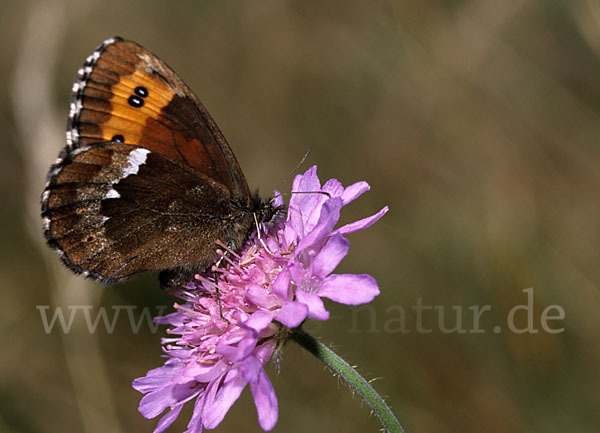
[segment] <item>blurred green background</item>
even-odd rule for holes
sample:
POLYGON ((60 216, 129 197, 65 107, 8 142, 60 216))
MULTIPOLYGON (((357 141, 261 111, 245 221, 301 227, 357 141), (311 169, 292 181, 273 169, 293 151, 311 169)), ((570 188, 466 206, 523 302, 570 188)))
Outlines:
MULTIPOLYGON (((62 146, 72 80, 86 56, 104 39, 115 34, 138 41, 169 63, 200 97, 232 145, 251 185, 268 196, 310 148, 309 165, 318 164, 321 180, 336 177, 346 184, 365 179, 373 190, 344 210, 343 221, 364 217, 389 204, 391 212, 370 229, 350 235, 351 249, 339 272, 370 273, 378 279, 382 294, 366 309, 328 304, 333 319, 307 327, 361 370, 387 399, 407 432, 596 432, 600 423, 599 249, 600 241, 600 3, 596 1, 344 1, 147 1, 5 0, 0 2, 0 195, 0 282, 1 286, 0 432, 150 432, 157 420, 145 420, 136 410, 141 396, 130 387, 131 381, 161 364, 159 340, 164 330, 152 334, 147 324, 134 333, 124 310, 111 333, 101 325, 90 334, 80 311, 67 335, 57 326, 47 335, 37 306, 64 307, 90 304, 93 319, 99 307, 136 306, 135 319, 145 307, 153 314, 176 301, 160 292, 155 277, 147 276, 109 288, 69 275, 42 242, 39 200, 46 172, 62 146), (539 333, 513 333, 505 325, 510 310, 528 302, 525 288, 533 288, 532 316, 539 333), (481 319, 482 333, 445 333, 438 323, 438 311, 444 311, 447 328, 456 324, 455 309, 462 308, 462 328, 473 329, 471 306, 491 306, 481 319), (554 334, 540 329, 541 314, 551 304, 563 309, 566 317, 551 324, 565 331, 554 334), (422 311, 422 325, 433 332, 418 332, 416 303, 440 308, 422 311)), ((285 351, 281 371, 268 370, 280 402, 278 432, 378 432, 379 425, 366 406, 306 352, 290 342, 285 351)), ((248 389, 216 431, 260 431, 248 389)), ((184 431, 189 409, 170 431, 184 431)), ((527 326, 525 310, 515 314, 518 326, 527 326)))

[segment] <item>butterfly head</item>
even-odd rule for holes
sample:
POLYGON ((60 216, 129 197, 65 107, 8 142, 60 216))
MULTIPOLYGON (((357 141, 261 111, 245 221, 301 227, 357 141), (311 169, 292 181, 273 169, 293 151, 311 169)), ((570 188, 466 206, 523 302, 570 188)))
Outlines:
POLYGON ((268 228, 270 228, 282 221, 287 217, 287 206, 282 201, 279 195, 277 195, 267 200, 260 199, 257 192, 253 198, 256 219, 268 228))

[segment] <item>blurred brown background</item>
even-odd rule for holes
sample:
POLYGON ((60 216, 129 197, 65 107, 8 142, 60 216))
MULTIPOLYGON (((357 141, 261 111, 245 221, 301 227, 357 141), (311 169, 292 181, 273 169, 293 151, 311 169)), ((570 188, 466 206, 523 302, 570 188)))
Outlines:
MULTIPOLYGON (((596 432, 600 423, 599 333, 600 155, 600 2, 594 1, 343 1, 147 1, 0 1, 0 195, 0 282, 1 286, 0 432, 150 432, 156 425, 136 412, 140 395, 131 388, 130 381, 161 364, 159 340, 164 331, 153 334, 146 324, 135 334, 123 310, 112 334, 101 325, 90 334, 80 311, 67 335, 57 326, 47 335, 37 306, 63 307, 91 304, 92 319, 100 307, 135 306, 136 321, 145 306, 154 314, 158 306, 175 302, 161 292, 151 275, 114 287, 102 287, 64 272, 56 255, 43 246, 38 202, 47 170, 63 145, 71 83, 84 58, 106 37, 120 35, 140 42, 168 62, 198 94, 230 141, 251 184, 267 194, 283 180, 308 148, 323 180, 334 176, 346 184, 365 179, 373 189, 343 212, 344 221, 363 217, 388 204, 391 212, 370 229, 350 235, 352 248, 339 272, 368 272, 378 279, 382 294, 365 310, 329 304, 332 320, 308 327, 360 369, 386 397, 407 432, 596 432), (565 332, 512 333, 505 326, 510 309, 527 302, 525 288, 533 288, 533 317, 536 328, 545 307, 558 304, 566 317, 551 323, 565 332), (423 324, 432 333, 418 333, 415 306, 418 301, 445 311, 447 328, 455 323, 453 306, 463 308, 463 329, 473 328, 469 306, 491 305, 480 321, 483 333, 444 333, 438 325, 437 310, 423 311, 423 324), (401 307, 406 312, 404 332, 399 332, 401 307)), ((278 432, 378 431, 379 425, 366 406, 307 353, 289 343, 279 372, 268 370, 280 401, 278 432)), ((248 389, 216 431, 260 431, 248 389)), ((190 411, 186 411, 171 432, 184 431, 190 411)), ((524 310, 516 314, 519 327, 527 324, 524 310)))

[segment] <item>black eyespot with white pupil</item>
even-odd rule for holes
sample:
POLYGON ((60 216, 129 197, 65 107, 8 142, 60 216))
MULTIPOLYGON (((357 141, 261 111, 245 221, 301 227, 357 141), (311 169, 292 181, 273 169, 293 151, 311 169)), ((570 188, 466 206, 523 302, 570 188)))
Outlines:
POLYGON ((133 107, 137 108, 142 107, 144 103, 143 99, 135 95, 131 95, 128 99, 128 103, 133 107))
POLYGON ((118 135, 114 135, 111 139, 111 141, 116 142, 124 143, 124 139, 123 135, 117 134, 118 135))
POLYGON ((142 86, 139 86, 134 89, 134 93, 139 96, 143 98, 146 98, 148 95, 148 91, 146 88, 142 86))

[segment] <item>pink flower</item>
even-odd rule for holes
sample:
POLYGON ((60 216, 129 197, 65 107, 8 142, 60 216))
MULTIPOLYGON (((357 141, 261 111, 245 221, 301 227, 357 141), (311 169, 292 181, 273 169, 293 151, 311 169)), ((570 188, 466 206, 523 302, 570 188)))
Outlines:
MULTIPOLYGON (((167 332, 175 337, 163 339, 163 349, 168 359, 165 364, 133 382, 133 388, 145 394, 138 409, 146 418, 153 418, 170 409, 159 421, 154 433, 162 432, 176 419, 184 404, 195 399, 194 410, 186 432, 198 432, 216 427, 248 383, 257 408, 259 423, 264 430, 271 430, 277 421, 278 407, 274 391, 263 367, 272 358, 285 335, 284 329, 297 327, 307 318, 325 320, 330 316, 321 298, 352 305, 369 302, 380 292, 374 278, 366 274, 331 274, 349 250, 349 243, 344 235, 370 226, 387 212, 387 206, 373 216, 335 229, 341 208, 369 189, 367 182, 359 182, 346 188, 333 178, 321 187, 315 166, 295 178, 286 220, 269 227, 261 224, 261 235, 254 234, 239 253, 229 251, 224 260, 226 264, 203 275, 176 294, 186 302, 182 305, 175 304, 176 312, 154 320, 173 326, 167 332), (213 272, 217 272, 220 306, 216 294, 213 272)), ((282 205, 280 196, 273 205, 282 205)))

